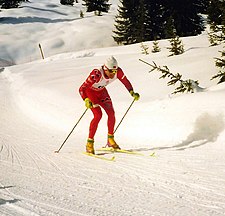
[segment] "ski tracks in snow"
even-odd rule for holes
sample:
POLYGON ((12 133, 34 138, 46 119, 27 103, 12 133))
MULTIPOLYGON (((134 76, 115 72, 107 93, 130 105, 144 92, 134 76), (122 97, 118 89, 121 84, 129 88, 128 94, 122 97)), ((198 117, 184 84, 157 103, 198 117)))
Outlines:
POLYGON ((127 162, 123 155, 123 160, 118 163, 118 170, 123 170, 123 175, 127 175, 132 185, 126 182, 126 186, 132 190, 136 190, 134 199, 134 203, 138 201, 138 194, 142 196, 145 203, 143 209, 147 207, 146 203, 149 202, 149 208, 148 213, 156 215, 173 215, 179 212, 179 215, 186 215, 181 213, 184 212, 196 215, 223 215, 225 211, 225 203, 224 205, 225 196, 223 192, 225 188, 224 173, 224 165, 220 163, 221 176, 218 176, 218 169, 214 171, 207 165, 214 162, 212 158, 199 154, 189 152, 163 151, 156 152, 156 157, 146 160, 146 158, 141 158, 133 160, 133 154, 127 162), (172 209, 164 209, 167 205, 175 207, 172 209), (197 170, 196 167, 200 167, 197 170))
POLYGON ((0 119, 4 132, 0 131, 1 138, 0 145, 0 164, 1 168, 0 179, 0 215, 44 215, 48 216, 57 215, 63 216, 80 215, 101 215, 146 216, 153 215, 157 216, 166 215, 196 215, 200 216, 211 215, 224 216, 225 208, 225 185, 224 160, 223 152, 215 151, 208 155, 202 155, 206 151, 201 151, 205 146, 177 151, 168 149, 157 151, 155 157, 145 157, 137 155, 115 154, 117 162, 109 162, 86 156, 81 153, 83 145, 76 154, 74 149, 66 147, 63 151, 58 154, 53 153, 56 143, 60 143, 56 131, 47 131, 26 117, 15 106, 6 85, 2 83, 5 90, 1 98, 0 104, 2 111, 0 119))

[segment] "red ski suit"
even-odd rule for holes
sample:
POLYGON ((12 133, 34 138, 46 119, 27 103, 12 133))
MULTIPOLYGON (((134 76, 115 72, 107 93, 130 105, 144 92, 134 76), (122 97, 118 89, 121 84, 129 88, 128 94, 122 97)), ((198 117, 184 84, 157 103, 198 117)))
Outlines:
POLYGON ((91 122, 90 124, 89 133, 89 138, 93 139, 97 129, 99 121, 100 121, 102 116, 102 112, 100 106, 104 109, 108 116, 108 122, 107 120, 108 129, 108 133, 113 135, 115 123, 115 114, 111 99, 105 87, 106 86, 115 80, 118 79, 122 82, 127 89, 129 91, 133 90, 133 88, 130 82, 124 74, 121 68, 118 68, 117 72, 114 77, 115 78, 110 79, 104 72, 103 66, 99 69, 94 69, 90 74, 84 83, 80 86, 79 91, 80 94, 83 100, 86 98, 90 99, 94 107, 90 109, 93 113, 94 117, 91 122))

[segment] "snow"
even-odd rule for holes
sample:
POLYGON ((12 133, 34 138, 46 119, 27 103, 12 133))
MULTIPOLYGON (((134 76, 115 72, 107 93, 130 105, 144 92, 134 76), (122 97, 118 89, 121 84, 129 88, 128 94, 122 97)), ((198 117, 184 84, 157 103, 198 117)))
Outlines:
MULTIPOLYGON (((110 12, 98 18, 92 13, 85 13, 83 20, 78 15, 83 7, 80 3, 70 7, 60 5, 58 0, 42 1, 33 1, 24 4, 20 9, 1 10, 2 21, 0 28, 0 56, 2 67, 0 76, 0 215, 46 215, 108 215, 155 215, 199 215, 225 215, 225 148, 225 105, 224 101, 225 83, 217 84, 217 80, 209 80, 219 71, 215 66, 215 58, 220 56, 219 50, 223 50, 223 45, 210 47, 206 31, 199 36, 182 38, 185 49, 185 54, 169 57, 168 49, 169 43, 166 39, 159 42, 161 52, 147 55, 141 54, 141 45, 117 46, 111 38, 117 1, 111 1, 112 5, 110 12), (145 155, 114 154, 116 158, 115 163, 90 157, 83 154, 88 133, 88 129, 92 116, 90 110, 86 113, 59 153, 55 153, 85 110, 84 104, 78 92, 79 87, 93 68, 101 66, 110 55, 115 56, 137 92, 141 95, 140 100, 134 103, 115 135, 117 142, 122 148, 135 150, 145 155), (168 79, 159 79, 161 73, 154 71, 149 73, 151 67, 139 61, 139 59, 162 66, 166 64, 172 73, 181 73, 184 79, 198 80, 202 90, 193 94, 188 93, 173 95, 174 86, 167 86, 168 79), (42 61, 38 46, 41 42, 46 58, 42 61), (8 67, 8 62, 18 64, 8 67), (150 156, 154 152, 156 156, 150 156)), ((130 95, 119 81, 115 81, 107 88, 112 98, 118 124, 132 101, 130 95)), ((104 113, 95 138, 95 149, 105 146, 107 133, 106 123, 107 119, 104 113)), ((151 49, 152 41, 145 42, 151 49)))

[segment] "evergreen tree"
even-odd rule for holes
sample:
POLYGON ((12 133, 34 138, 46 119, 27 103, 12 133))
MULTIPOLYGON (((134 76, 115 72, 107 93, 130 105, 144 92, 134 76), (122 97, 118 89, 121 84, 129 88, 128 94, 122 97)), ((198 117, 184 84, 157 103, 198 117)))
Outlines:
MULTIPOLYGON (((209 13, 209 23, 211 24, 210 27, 212 31, 209 35, 210 37, 210 42, 213 46, 213 42, 216 45, 220 43, 224 43, 225 41, 225 1, 213 0, 210 2, 209 13)), ((216 60, 215 65, 220 69, 218 73, 211 78, 212 79, 220 78, 218 79, 220 79, 218 83, 225 82, 225 50, 219 52, 221 52, 221 58, 216 58, 216 60)))
POLYGON ((208 33, 209 37, 209 41, 212 47, 213 46, 217 45, 223 43, 224 43, 225 39, 225 25, 217 25, 211 24, 210 26, 210 30, 212 30, 208 33))
POLYGON ((199 12, 205 10, 205 3, 210 0, 179 0, 180 2, 176 0, 120 0, 120 6, 119 4, 118 14, 115 20, 115 28, 113 37, 115 41, 119 44, 129 44, 157 39, 171 38, 175 28, 178 36, 187 36, 200 34, 203 29, 203 21, 199 15, 199 12))
POLYGON ((141 46, 142 54, 148 55, 149 54, 149 50, 148 52, 149 48, 148 45, 147 45, 143 43, 141 43, 141 46))
POLYGON ((170 38, 175 37, 174 32, 176 32, 175 26, 174 24, 174 20, 172 16, 169 16, 166 21, 165 23, 165 27, 164 32, 165 38, 170 38))
POLYGON ((82 10, 80 10, 80 17, 83 18, 84 18, 84 14, 82 10))
POLYGON ((115 28, 117 29, 112 32, 115 34, 113 37, 115 41, 119 44, 131 44, 136 42, 135 34, 135 23, 137 23, 136 13, 137 5, 135 2, 135 0, 120 0, 120 4, 121 3, 118 7, 118 15, 116 15, 115 22, 115 28))
POLYGON ((225 1, 217 0, 211 0, 209 5, 208 12, 208 19, 210 24, 219 25, 223 24, 222 23, 222 19, 223 20, 225 16, 224 12, 225 14, 225 1))
POLYGON ((199 4, 200 0, 165 0, 165 8, 167 14, 166 16, 168 20, 172 15, 172 17, 174 21, 175 28, 177 32, 177 35, 182 36, 188 36, 200 34, 204 29, 203 22, 203 20, 199 14, 201 8, 199 4))
POLYGON ((171 47, 168 48, 171 53, 170 57, 171 56, 175 55, 179 55, 183 53, 184 53, 184 47, 181 40, 180 40, 179 36, 177 36, 175 31, 174 30, 174 35, 172 39, 171 37, 170 41, 169 39, 171 47))
POLYGON ((224 49, 221 53, 221 58, 216 58, 216 67, 217 67, 221 70, 216 75, 212 77, 213 78, 211 79, 220 78, 219 82, 217 83, 225 82, 225 51, 224 49))
POLYGON ((195 0, 195 5, 198 12, 199 13, 207 14, 208 9, 210 2, 210 0, 197 0, 196 2, 195 0))
POLYGON ((75 0, 60 0, 60 3, 64 5, 72 5, 73 7, 74 1, 75 0))
POLYGON ((210 6, 209 10, 211 14, 209 14, 209 19, 210 26, 209 39, 211 45, 217 45, 221 43, 224 43, 225 39, 225 1, 218 2, 218 4, 214 4, 217 3, 212 1, 210 6), (216 6, 211 12, 210 10, 216 5, 216 6), (220 13, 213 12, 214 9, 216 11, 220 13), (218 6, 220 7, 217 7, 218 6))
POLYGON ((27 0, 0 0, 0 4, 1 8, 7 9, 12 8, 17 8, 20 4, 22 2, 27 0))
POLYGON ((118 15, 116 16, 115 23, 115 28, 113 37, 115 41, 119 44, 130 44, 142 42, 151 39, 151 31, 152 33, 151 26, 149 20, 150 20, 148 8, 148 5, 146 4, 146 0, 120 0, 121 5, 120 3, 118 10, 118 15))
POLYGON ((160 52, 161 50, 159 46, 159 42, 156 40, 153 41, 153 46, 152 53, 160 52))
POLYGON ((84 0, 85 4, 82 5, 85 5, 87 8, 87 12, 91 12, 94 11, 96 15, 100 16, 102 13, 103 12, 108 12, 110 7, 110 3, 109 5, 108 2, 110 0, 84 0))
POLYGON ((147 28, 146 37, 144 37, 148 40, 161 39, 165 38, 165 29, 166 21, 165 23, 166 17, 166 9, 165 5, 164 0, 145 0, 147 5, 147 13, 148 15, 146 21, 146 30, 147 28))
POLYGON ((138 0, 140 1, 136 1, 136 8, 135 12, 136 20, 135 18, 134 29, 135 27, 136 31, 134 31, 134 36, 136 40, 136 42, 142 42, 147 40, 148 39, 146 38, 151 39, 147 36, 149 32, 149 26, 147 21, 149 18, 149 16, 146 3, 144 2, 147 0, 138 0))
POLYGON ((214 31, 213 33, 212 31, 208 33, 209 43, 210 41, 211 46, 215 46, 219 44, 218 37, 218 36, 214 31))

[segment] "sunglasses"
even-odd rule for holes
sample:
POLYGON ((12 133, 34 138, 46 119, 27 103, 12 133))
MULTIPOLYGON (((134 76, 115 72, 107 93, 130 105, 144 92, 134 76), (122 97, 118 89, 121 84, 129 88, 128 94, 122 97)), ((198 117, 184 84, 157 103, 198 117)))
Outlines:
POLYGON ((115 73, 117 73, 117 69, 108 69, 109 73, 117 74, 115 73))

